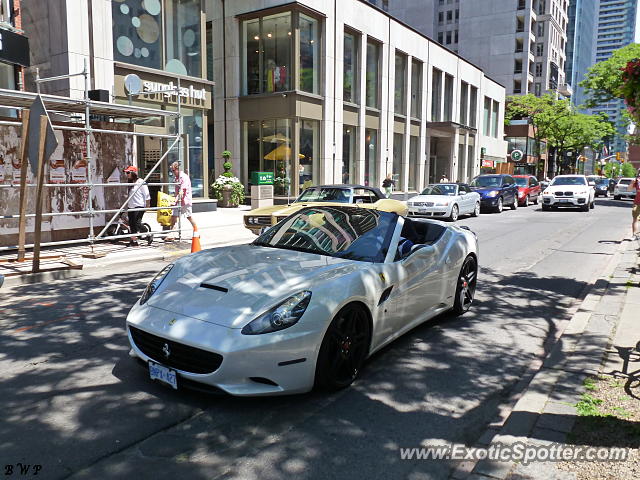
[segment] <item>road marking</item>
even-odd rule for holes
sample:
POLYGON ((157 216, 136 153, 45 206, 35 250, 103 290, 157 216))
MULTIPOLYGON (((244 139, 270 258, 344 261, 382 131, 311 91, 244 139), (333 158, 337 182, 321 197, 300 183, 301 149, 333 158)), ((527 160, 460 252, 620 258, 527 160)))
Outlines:
POLYGON ((45 326, 49 324, 61 321, 72 319, 76 319, 81 316, 78 314, 74 313, 60 318, 34 324, 34 325, 24 327, 14 330, 13 333, 19 333, 33 329, 38 327, 45 326))

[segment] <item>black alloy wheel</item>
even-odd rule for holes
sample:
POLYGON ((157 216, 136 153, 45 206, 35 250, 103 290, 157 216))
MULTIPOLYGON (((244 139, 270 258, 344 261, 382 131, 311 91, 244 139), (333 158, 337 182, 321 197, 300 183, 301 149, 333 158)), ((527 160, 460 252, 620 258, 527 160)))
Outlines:
POLYGON ((454 306, 453 307, 453 313, 458 316, 462 315, 469 310, 473 301, 476 289, 477 275, 477 263, 474 257, 470 255, 464 260, 457 282, 454 306))
POLYGON ((368 355, 371 333, 371 329, 368 317, 363 307, 356 304, 349 304, 341 309, 332 321, 323 339, 319 353, 316 368, 315 382, 316 386, 326 390, 337 390, 349 386, 355 379, 368 355))
POLYGON ((501 213, 503 210, 503 201, 502 197, 499 197, 497 205, 495 208, 495 210, 497 213, 501 213))

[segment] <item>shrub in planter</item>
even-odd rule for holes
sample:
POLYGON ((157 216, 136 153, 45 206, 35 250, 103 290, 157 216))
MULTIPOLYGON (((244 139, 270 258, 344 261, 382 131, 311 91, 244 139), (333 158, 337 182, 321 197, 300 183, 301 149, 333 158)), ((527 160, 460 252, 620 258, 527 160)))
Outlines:
MULTIPOLYGON (((227 161, 223 165, 224 171, 214 182, 211 186, 212 193, 218 200, 218 206, 223 207, 236 207, 244 201, 245 191, 243 184, 239 180, 230 170, 232 169, 232 163, 227 161)), ((222 154, 223 158, 228 158, 231 156, 231 152, 225 150, 222 154)))

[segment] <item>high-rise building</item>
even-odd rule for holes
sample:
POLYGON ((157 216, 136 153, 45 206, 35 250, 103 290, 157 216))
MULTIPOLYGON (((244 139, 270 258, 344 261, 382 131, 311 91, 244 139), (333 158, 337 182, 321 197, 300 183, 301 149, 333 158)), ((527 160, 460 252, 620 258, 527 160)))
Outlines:
MULTIPOLYGON (((598 23, 595 62, 599 62, 608 59, 614 51, 634 42, 637 0, 600 0, 598 18, 598 23)), ((610 146, 613 151, 626 151, 626 145, 623 137, 626 133, 622 112, 625 108, 624 102, 620 100, 615 100, 594 109, 594 113, 606 113, 611 121, 616 124, 618 133, 610 146)))
POLYGON ((565 51, 567 35, 569 0, 388 0, 388 12, 480 67, 490 76, 505 86, 507 94, 518 94, 555 92, 568 97, 571 93, 565 80, 565 51))
POLYGON ((598 0, 571 0, 569 5, 566 56, 566 66, 565 70, 567 82, 574 91, 571 99, 574 106, 579 107, 586 101, 584 89, 578 85, 583 79, 588 69, 594 62, 596 38, 597 34, 598 0))

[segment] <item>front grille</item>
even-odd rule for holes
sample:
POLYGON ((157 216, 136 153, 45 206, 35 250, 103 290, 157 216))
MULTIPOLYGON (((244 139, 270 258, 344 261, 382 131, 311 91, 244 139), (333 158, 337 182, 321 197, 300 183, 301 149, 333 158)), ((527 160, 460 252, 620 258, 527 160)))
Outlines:
POLYGON ((246 222, 248 226, 255 225, 270 226, 271 224, 271 217, 267 216, 256 216, 254 217, 249 217, 246 222), (253 221, 252 222, 248 222, 249 218, 253 221))
POLYGON ((130 333, 135 344, 143 353, 153 360, 163 365, 187 372, 199 374, 206 374, 215 372, 221 364, 223 359, 222 355, 186 345, 154 335, 131 326, 129 326, 130 333), (164 353, 165 345, 169 348, 170 354, 168 359, 164 353))
POLYGON ((558 197, 571 197, 573 196, 573 192, 569 191, 563 192, 557 191, 559 192, 555 192, 555 196, 558 197))
POLYGON ((434 202, 413 202, 412 205, 413 206, 430 207, 434 206, 434 202))

